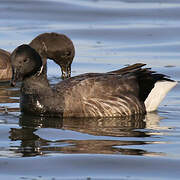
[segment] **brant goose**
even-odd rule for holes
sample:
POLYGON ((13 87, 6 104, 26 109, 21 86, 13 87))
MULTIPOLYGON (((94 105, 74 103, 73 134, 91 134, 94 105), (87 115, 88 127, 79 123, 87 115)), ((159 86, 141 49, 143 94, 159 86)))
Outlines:
MULTIPOLYGON (((43 69, 44 74, 46 75, 47 68, 46 66, 47 58, 54 60, 61 68, 62 73, 62 77, 63 79, 71 76, 71 64, 73 60, 75 53, 75 51, 74 46, 72 42, 67 36, 63 34, 53 33, 44 33, 39 35, 31 41, 29 45, 33 48, 40 54, 43 61, 44 68, 43 69)), ((4 50, 0 49, 0 81, 9 81, 12 77, 12 68, 10 62, 10 53, 4 50)))
POLYGON ((67 78, 71 76, 71 66, 75 53, 75 49, 73 43, 67 36, 63 34, 53 33, 45 33, 38 35, 36 38, 31 41, 29 45, 37 51, 40 55, 43 61, 43 66, 44 64, 46 69, 46 64, 47 58, 51 59, 61 67, 62 75, 62 79, 67 78))
POLYGON ((12 77, 12 69, 10 59, 10 53, 4 50, 0 49, 0 80, 3 81, 9 81, 12 77))
POLYGON ((129 116, 137 114, 145 114, 146 112, 155 111, 162 100, 170 89, 174 87, 178 82, 171 80, 164 75, 156 73, 148 68, 141 68, 146 64, 136 64, 119 70, 106 73, 88 73, 69 78, 56 84, 54 88, 51 88, 46 77, 42 75, 43 63, 39 54, 32 48, 28 45, 21 45, 15 49, 11 55, 11 62, 13 69, 13 74, 11 83, 14 87, 16 81, 22 81, 21 87, 20 108, 23 113, 28 113, 40 116, 78 117, 116 117, 129 116))

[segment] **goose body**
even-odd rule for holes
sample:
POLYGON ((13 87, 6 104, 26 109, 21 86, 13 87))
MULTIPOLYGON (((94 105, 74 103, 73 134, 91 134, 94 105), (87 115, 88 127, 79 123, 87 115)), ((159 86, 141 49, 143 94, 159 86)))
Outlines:
MULTIPOLYGON (((47 71, 46 65, 47 61, 47 58, 51 59, 55 62, 61 67, 62 77, 63 79, 71 76, 71 65, 74 57, 75 51, 73 43, 67 36, 63 34, 53 33, 44 33, 39 35, 31 41, 29 45, 37 51, 40 55, 42 59, 44 67, 43 71, 45 76, 47 71)), ((10 53, 4 50, 0 49, 0 81, 9 81, 12 77, 12 69, 10 59, 10 53)))
POLYGON ((80 117, 116 117, 129 116, 137 114, 144 114, 148 111, 155 110, 170 89, 174 87, 178 82, 168 79, 165 75, 156 73, 147 68, 143 68, 144 64, 136 64, 119 70, 106 73, 88 73, 73 77, 60 82, 53 88, 51 88, 46 77, 42 76, 42 61, 40 56, 34 49, 27 45, 21 45, 14 50, 11 57, 11 61, 13 69, 13 77, 11 82, 13 86, 17 80, 22 80, 20 103, 21 112, 33 114, 40 116, 80 117), (157 103, 158 100, 153 98, 155 93, 150 95, 152 90, 155 88, 157 92, 156 84, 161 82, 164 86, 163 82, 169 85, 163 87, 169 89, 164 93, 159 92, 159 102, 157 103), (28 61, 24 60, 28 58, 28 61))

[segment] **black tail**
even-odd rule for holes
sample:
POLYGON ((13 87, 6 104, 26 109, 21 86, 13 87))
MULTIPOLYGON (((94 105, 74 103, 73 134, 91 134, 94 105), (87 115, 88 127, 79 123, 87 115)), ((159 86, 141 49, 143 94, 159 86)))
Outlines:
POLYGON ((169 79, 169 77, 163 74, 156 73, 156 72, 151 70, 151 68, 141 68, 147 64, 137 63, 132 65, 131 65, 121 69, 115 71, 107 72, 109 73, 123 75, 135 75, 139 84, 140 90, 139 96, 142 101, 144 102, 146 98, 147 98, 149 94, 154 87, 155 83, 158 81, 163 81, 163 80, 175 82, 173 80, 169 79))
POLYGON ((169 77, 163 74, 156 73, 155 71, 151 71, 151 68, 140 68, 140 69, 133 73, 137 74, 136 75, 140 88, 140 92, 139 96, 142 101, 144 102, 153 88, 154 88, 155 83, 158 81, 169 81, 174 82, 173 80, 169 79, 169 77))

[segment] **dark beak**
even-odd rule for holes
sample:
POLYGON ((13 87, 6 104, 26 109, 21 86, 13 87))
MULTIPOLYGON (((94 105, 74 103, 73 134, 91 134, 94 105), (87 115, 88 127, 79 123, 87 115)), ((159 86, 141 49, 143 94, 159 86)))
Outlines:
POLYGON ((12 77, 10 83, 10 84, 13 88, 16 84, 16 83, 19 79, 19 74, 17 70, 18 69, 14 69, 13 67, 13 72, 12 77))
POLYGON ((65 79, 71 77, 71 65, 67 66, 61 66, 62 75, 62 79, 65 79))

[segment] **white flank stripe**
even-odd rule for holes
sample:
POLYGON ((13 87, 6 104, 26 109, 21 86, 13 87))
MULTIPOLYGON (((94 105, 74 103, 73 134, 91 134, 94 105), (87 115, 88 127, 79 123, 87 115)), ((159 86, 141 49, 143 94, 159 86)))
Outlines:
MULTIPOLYGON (((91 109, 94 109, 97 114, 98 112, 99 116, 99 117, 103 117, 103 115, 99 110, 99 108, 94 104, 93 106, 93 104, 86 101, 85 104, 91 107, 91 109)), ((91 99, 91 101, 93 101, 97 103, 97 99, 91 99)), ((91 112, 92 112, 92 111, 91 110, 91 112)))
POLYGON ((125 100, 118 98, 120 100, 115 103, 119 104, 120 107, 122 111, 123 114, 124 112, 127 116, 130 115, 131 115, 131 111, 130 110, 127 106, 127 102, 125 100))
POLYGON ((109 107, 107 103, 102 101, 103 102, 100 102, 101 107, 103 110, 106 117, 111 116, 111 113, 110 108, 108 111, 108 107, 109 107))
POLYGON ((151 91, 147 98, 146 97, 145 103, 146 111, 149 112, 155 111, 158 107, 161 102, 169 91, 175 86, 176 86, 177 82, 175 81, 171 82, 173 81, 159 81, 157 82, 156 82, 154 87, 151 91))

